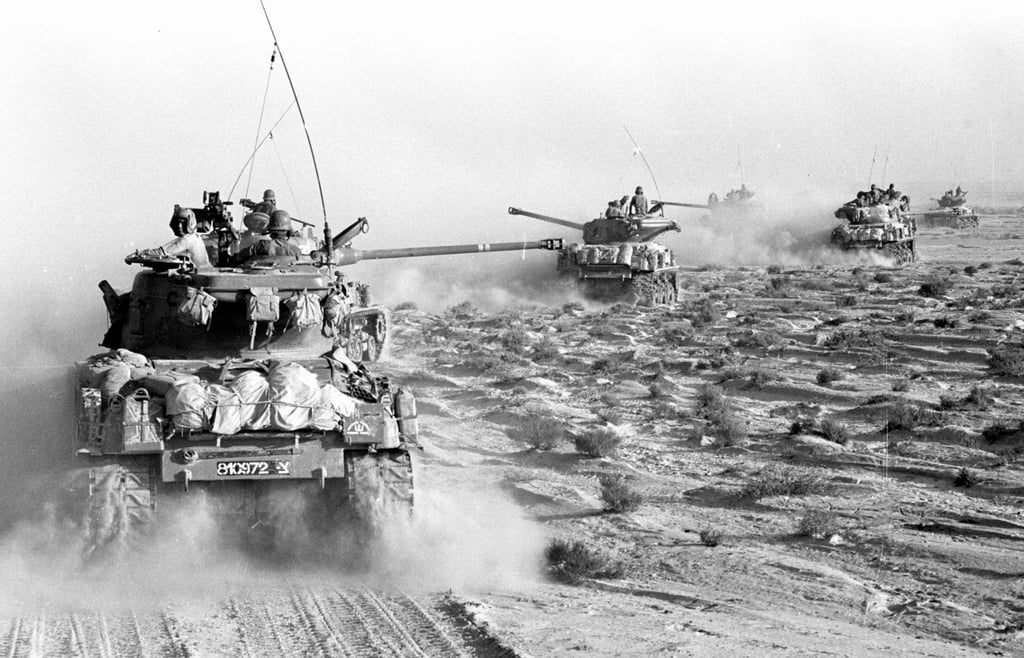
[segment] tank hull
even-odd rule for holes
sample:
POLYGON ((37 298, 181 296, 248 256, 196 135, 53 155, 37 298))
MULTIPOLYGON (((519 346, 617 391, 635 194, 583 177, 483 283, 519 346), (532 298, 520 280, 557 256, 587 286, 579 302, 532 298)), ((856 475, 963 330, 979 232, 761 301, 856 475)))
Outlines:
POLYGON ((957 207, 941 208, 937 210, 915 213, 915 219, 920 226, 929 227, 937 227, 963 229, 979 227, 979 218, 972 208, 962 205, 957 207))
POLYGON ((578 290, 585 298, 607 302, 618 301, 645 305, 672 304, 678 299, 678 269, 671 251, 657 243, 642 242, 638 243, 572 244, 560 252, 557 264, 557 271, 575 281, 578 290))

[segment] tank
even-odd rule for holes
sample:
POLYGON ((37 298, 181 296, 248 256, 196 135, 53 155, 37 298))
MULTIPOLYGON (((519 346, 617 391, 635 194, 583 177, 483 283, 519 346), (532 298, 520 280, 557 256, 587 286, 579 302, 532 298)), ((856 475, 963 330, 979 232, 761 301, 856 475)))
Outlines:
POLYGON ((738 189, 731 189, 721 200, 713 191, 709 196, 707 205, 714 216, 742 216, 760 210, 760 204, 754 200, 755 193, 747 189, 744 184, 738 189))
POLYGON ((945 207, 924 211, 914 211, 906 214, 914 218, 921 227, 941 227, 962 229, 979 227, 979 220, 978 216, 971 207, 964 205, 945 207))
POLYGON ((362 537, 378 531, 387 520, 411 510, 413 499, 413 448, 419 443, 414 394, 370 369, 387 342, 387 316, 382 307, 370 306, 369 287, 346 278, 343 267, 363 260, 533 249, 559 249, 561 240, 372 250, 353 250, 349 241, 369 228, 363 217, 334 237, 326 226, 321 238, 305 227, 289 239, 300 247, 301 256, 260 258, 239 263, 231 253, 247 237, 236 228, 227 206, 216 193, 206 193, 204 207, 193 210, 213 267, 198 269, 187 256, 170 258, 161 250, 137 251, 124 260, 140 267, 129 292, 120 292, 101 281, 111 327, 101 343, 110 350, 77 363, 77 425, 75 451, 80 460, 68 486, 71 515, 79 524, 87 556, 120 551, 151 530, 158 501, 196 494, 217 502, 218 524, 238 529, 244 538, 273 543, 282 525, 299 525, 328 536, 346 526, 362 537), (303 504, 288 507, 284 521, 278 493, 303 504))
POLYGON ((835 210, 835 217, 845 221, 833 230, 830 241, 833 246, 843 250, 875 252, 894 261, 898 266, 916 260, 916 252, 915 248, 916 222, 910 214, 904 213, 896 203, 880 203, 863 206, 857 206, 853 201, 835 210))
MULTIPOLYGON (((601 217, 582 224, 509 207, 508 212, 513 215, 522 215, 577 230, 582 233, 583 241, 558 248, 557 271, 573 280, 586 298, 607 301, 622 301, 649 305, 674 303, 678 296, 678 268, 673 252, 667 247, 654 241, 657 236, 669 231, 681 231, 677 223, 652 214, 629 217, 601 217)), ((659 202, 654 203, 655 212, 659 207, 659 202)))
POLYGON ((967 205, 966 204, 966 198, 967 192, 958 187, 955 191, 951 190, 946 191, 941 198, 934 199, 938 204, 939 208, 955 208, 967 205))

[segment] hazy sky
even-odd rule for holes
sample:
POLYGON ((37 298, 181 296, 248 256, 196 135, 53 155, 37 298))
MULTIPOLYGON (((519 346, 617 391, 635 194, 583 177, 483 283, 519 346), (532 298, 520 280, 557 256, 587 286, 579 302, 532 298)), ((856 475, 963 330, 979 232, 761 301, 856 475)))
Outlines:
MULTIPOLYGON (((313 137, 331 224, 338 229, 359 216, 370 217, 371 230, 359 247, 541 238, 565 233, 505 213, 510 204, 582 221, 637 184, 655 187, 623 127, 639 141, 663 197, 698 202, 738 185, 742 179, 765 198, 811 194, 834 207, 870 182, 935 181, 948 187, 962 181, 982 203, 992 179, 1024 179, 1024 11, 1006 3, 852 3, 823 11, 833 3, 712 3, 699 11, 674 3, 323 3, 266 1, 313 137)), ((204 188, 228 192, 254 147, 273 42, 258 2, 186 2, 21 3, 5 12, 0 143, 5 223, 17 238, 2 247, 4 309, 29 287, 49 300, 88 303, 101 327, 104 313, 95 284, 102 277, 124 286, 133 272, 119 260, 128 251, 166 241, 172 204, 199 205, 204 188)), ((298 114, 292 107, 258 155, 249 195, 274 187, 281 205, 306 218, 321 219, 316 187, 298 114)), ((264 133, 292 101, 279 59, 270 78, 264 133)), ((64 317, 50 307, 38 315, 44 324, 64 317)), ((918 197, 941 194, 941 189, 919 189, 918 197)), ((245 175, 232 199, 247 191, 245 175)))

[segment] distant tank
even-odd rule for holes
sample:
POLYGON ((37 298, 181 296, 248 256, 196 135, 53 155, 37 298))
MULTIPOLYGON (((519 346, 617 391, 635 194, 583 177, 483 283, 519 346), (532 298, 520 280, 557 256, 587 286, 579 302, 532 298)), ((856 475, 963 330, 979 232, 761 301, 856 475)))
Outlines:
POLYGON ((197 268, 189 256, 168 257, 163 249, 137 251, 124 260, 143 266, 129 292, 118 293, 104 280, 101 284, 111 323, 102 344, 111 350, 77 364, 77 453, 83 461, 70 486, 72 506, 83 531, 88 554, 123 547, 150 526, 158 498, 198 489, 213 497, 225 511, 219 522, 255 529, 273 538, 282 520, 270 506, 270 494, 284 491, 301 497, 306 504, 291 511, 287 524, 336 533, 341 519, 355 515, 354 528, 374 529, 392 512, 411 508, 413 497, 411 448, 417 444, 416 402, 410 391, 396 387, 361 363, 378 359, 387 337, 387 316, 382 308, 369 306, 369 288, 346 279, 341 267, 363 260, 561 247, 561 240, 356 251, 346 245, 369 226, 362 217, 335 237, 325 225, 322 239, 308 231, 290 239, 302 255, 255 257, 239 263, 231 246, 243 239, 218 193, 207 193, 204 206, 192 212, 213 266, 197 268))
POLYGON ((739 215, 744 214, 759 209, 759 205, 754 199, 755 193, 747 189, 744 184, 738 189, 732 189, 720 200, 716 194, 712 192, 709 196, 707 205, 714 215, 724 215, 728 214, 739 215))
POLYGON ((672 304, 678 299, 678 267, 673 253, 668 247, 653 241, 658 236, 669 231, 681 231, 677 223, 651 214, 629 217, 601 217, 582 224, 509 207, 508 212, 513 215, 521 215, 575 229, 582 233, 584 242, 570 244, 559 249, 557 263, 557 271, 572 277, 585 296, 592 299, 647 304, 672 304))
POLYGON ((961 229, 979 227, 979 218, 972 208, 965 205, 961 205, 924 211, 914 211, 906 214, 914 218, 920 226, 954 228, 961 229))
POLYGON ((859 206, 852 202, 835 210, 835 217, 846 221, 833 230, 830 241, 833 246, 845 250, 876 252, 900 265, 916 260, 915 238, 916 232, 916 224, 913 217, 904 213, 896 203, 881 203, 859 206))
POLYGON ((934 199, 938 204, 940 208, 954 208, 964 206, 966 203, 966 198, 967 192, 957 187, 956 191, 950 190, 946 191, 941 198, 934 199))

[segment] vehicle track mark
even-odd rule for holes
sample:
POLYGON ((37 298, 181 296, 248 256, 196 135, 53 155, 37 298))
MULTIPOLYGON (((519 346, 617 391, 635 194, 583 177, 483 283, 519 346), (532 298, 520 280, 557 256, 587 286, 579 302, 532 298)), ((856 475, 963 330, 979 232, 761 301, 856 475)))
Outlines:
POLYGON ((15 658, 23 625, 23 618, 21 617, 11 620, 9 631, 5 633, 5 637, 0 647, 7 658, 15 658))
POLYGON ((324 615, 310 590, 302 593, 293 587, 291 594, 292 602, 300 616, 314 643, 313 649, 317 650, 321 655, 335 656, 339 655, 350 656, 355 655, 347 645, 337 634, 324 615))
POLYGON ((417 646, 423 655, 438 656, 458 656, 463 654, 445 632, 436 619, 432 618, 407 595, 402 594, 383 597, 378 593, 368 590, 362 594, 373 602, 389 620, 398 632, 402 633, 412 645, 417 646))
POLYGON ((339 618, 343 620, 357 620, 363 633, 362 644, 367 647, 368 651, 360 655, 375 656, 381 656, 385 655, 396 656, 411 655, 402 651, 402 647, 396 645, 382 630, 382 625, 373 606, 369 606, 359 601, 348 592, 335 588, 329 598, 332 610, 335 614, 340 611, 339 618))

